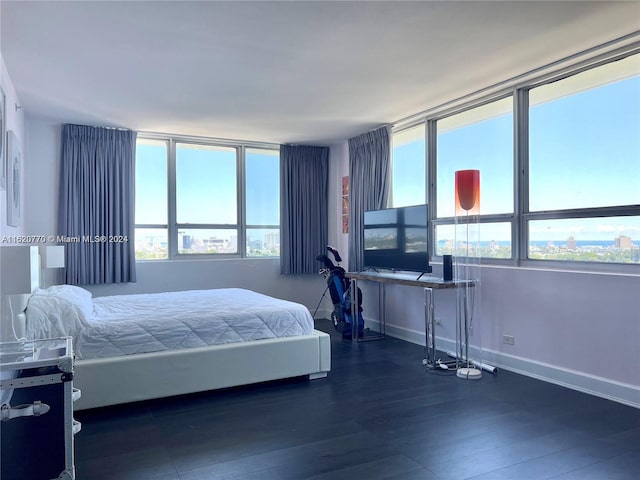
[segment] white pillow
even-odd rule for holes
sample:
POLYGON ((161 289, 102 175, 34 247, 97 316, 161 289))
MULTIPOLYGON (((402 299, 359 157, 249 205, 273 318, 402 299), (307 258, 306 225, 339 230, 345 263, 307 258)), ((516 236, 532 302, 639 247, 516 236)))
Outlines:
POLYGON ((56 285, 43 289, 39 289, 34 292, 34 295, 40 295, 54 297, 69 304, 71 308, 77 311, 79 318, 83 323, 87 323, 93 318, 94 314, 92 295, 89 291, 80 287, 71 285, 56 285))
POLYGON ((30 339, 37 339, 63 337, 69 336, 76 337, 88 324, 83 317, 85 316, 74 304, 60 297, 53 295, 43 294, 36 292, 30 297, 25 313, 26 315, 26 337, 30 339))

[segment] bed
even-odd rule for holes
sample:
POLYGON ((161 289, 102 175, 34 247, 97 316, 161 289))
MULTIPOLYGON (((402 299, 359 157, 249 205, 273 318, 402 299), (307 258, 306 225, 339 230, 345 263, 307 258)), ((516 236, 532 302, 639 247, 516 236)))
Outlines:
POLYGON ((74 385, 81 389, 82 395, 76 404, 76 409, 92 408, 299 376, 307 376, 311 379, 326 377, 331 366, 329 335, 313 329, 313 320, 307 308, 296 303, 278 299, 243 289, 198 290, 137 295, 123 295, 93 298, 88 290, 68 285, 59 285, 35 291, 29 299, 25 312, 21 315, 27 338, 32 339, 69 336, 73 338, 76 357, 74 385))

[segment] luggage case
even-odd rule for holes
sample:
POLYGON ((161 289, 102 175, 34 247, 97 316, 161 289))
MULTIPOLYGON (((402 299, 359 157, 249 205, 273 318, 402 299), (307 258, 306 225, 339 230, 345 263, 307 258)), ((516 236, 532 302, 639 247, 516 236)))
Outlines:
POLYGON ((80 430, 80 423, 73 420, 73 403, 81 394, 73 388, 73 355, 71 337, 43 340, 0 343, 0 449, 0 479, 5 480, 75 480, 74 457, 74 434, 80 430))

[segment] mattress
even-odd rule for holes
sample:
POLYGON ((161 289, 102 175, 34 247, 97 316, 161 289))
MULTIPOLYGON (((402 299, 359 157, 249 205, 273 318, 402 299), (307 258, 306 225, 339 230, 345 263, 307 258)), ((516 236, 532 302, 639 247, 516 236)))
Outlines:
POLYGON ((73 316, 69 312, 67 298, 61 300, 56 296, 35 293, 31 298, 27 310, 27 327, 33 339, 64 334, 73 336, 75 353, 79 359, 99 358, 223 344, 234 342, 313 334, 313 320, 307 308, 300 304, 271 297, 248 290, 233 288, 229 289, 203 290, 100 297, 89 300, 72 298, 76 306, 73 316), (53 301, 62 304, 55 307, 48 306, 47 319, 43 319, 43 298, 48 305, 53 301))

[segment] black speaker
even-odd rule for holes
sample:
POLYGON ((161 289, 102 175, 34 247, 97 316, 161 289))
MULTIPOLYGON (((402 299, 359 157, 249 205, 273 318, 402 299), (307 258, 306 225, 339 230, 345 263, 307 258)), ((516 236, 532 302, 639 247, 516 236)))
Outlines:
POLYGON ((446 281, 452 281, 453 279, 453 256, 451 255, 443 255, 443 280, 446 281))

